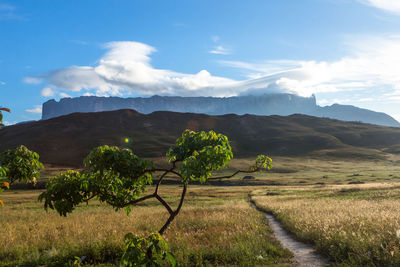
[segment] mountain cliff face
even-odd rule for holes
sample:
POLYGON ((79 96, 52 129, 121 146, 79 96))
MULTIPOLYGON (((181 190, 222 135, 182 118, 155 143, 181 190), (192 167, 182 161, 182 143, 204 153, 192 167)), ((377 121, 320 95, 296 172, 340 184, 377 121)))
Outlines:
POLYGON ((147 114, 157 111, 169 111, 180 112, 201 113, 211 115, 236 114, 239 115, 247 114, 262 115, 280 115, 284 116, 294 114, 302 114, 337 119, 347 121, 357 121, 379 125, 399 127, 399 123, 389 115, 355 107, 336 104, 328 107, 321 107, 316 104, 316 100, 314 96, 308 98, 290 94, 268 94, 259 96, 243 96, 223 98, 207 97, 183 97, 153 96, 149 98, 130 98, 108 97, 83 96, 76 98, 64 98, 57 102, 53 100, 46 101, 43 105, 42 119, 48 119, 76 112, 92 112, 109 111, 123 109, 133 109, 143 114, 147 114))

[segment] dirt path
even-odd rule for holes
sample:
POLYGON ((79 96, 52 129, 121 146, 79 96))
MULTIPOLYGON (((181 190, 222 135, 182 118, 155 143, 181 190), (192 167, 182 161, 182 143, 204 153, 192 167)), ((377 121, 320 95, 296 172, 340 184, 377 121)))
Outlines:
POLYGON ((294 239, 291 234, 288 233, 275 218, 274 216, 264 212, 257 208, 253 201, 250 198, 250 202, 253 207, 263 213, 268 220, 270 227, 274 234, 277 240, 279 240, 283 247, 291 251, 294 255, 294 261, 296 262, 296 266, 306 267, 310 267, 329 266, 328 260, 324 258, 317 254, 315 250, 311 245, 300 242, 294 239))

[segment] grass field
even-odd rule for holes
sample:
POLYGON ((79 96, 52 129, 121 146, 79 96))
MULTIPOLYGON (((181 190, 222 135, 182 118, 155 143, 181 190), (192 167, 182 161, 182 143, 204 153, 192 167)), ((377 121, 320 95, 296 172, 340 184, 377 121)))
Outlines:
MULTIPOLYGON (((249 206, 247 199, 251 192, 258 206, 274 214, 292 232, 300 239, 315 244, 316 248, 337 266, 400 266, 400 178, 399 158, 394 156, 385 160, 365 159, 354 160, 316 156, 312 157, 274 157, 272 171, 254 174, 254 179, 243 180, 243 175, 219 182, 226 185, 248 185, 223 187, 191 185, 189 189, 182 212, 172 224, 165 236, 180 266, 291 266, 291 253, 281 248, 272 236, 265 218, 249 206)), ((166 211, 155 202, 150 201, 136 207, 128 217, 124 211, 115 212, 107 206, 95 201, 80 207, 68 217, 61 217, 53 211, 46 213, 36 200, 41 190, 9 190, 0 195, 6 206, 0 209, 0 223, 2 230, 0 237, 0 266, 12 266, 24 264, 57 266, 72 260, 77 256, 87 256, 86 264, 117 265, 123 249, 123 236, 128 232, 144 235, 158 230, 167 217, 166 211)), ((181 188, 175 185, 165 185, 163 192, 169 202, 176 205, 181 188)), ((252 163, 252 159, 236 159, 231 163, 232 168, 218 173, 224 175, 237 168, 243 169, 252 163)), ((47 166, 42 175, 42 185, 48 177, 64 169, 56 166, 47 166)), ((163 159, 156 159, 159 165, 163 159)))
MULTIPOLYGON (((377 182, 392 182, 396 181, 400 182, 400 156, 393 155, 385 160, 370 160, 366 158, 353 159, 322 156, 306 157, 273 157, 273 168, 267 172, 261 172, 253 174, 255 180, 247 180, 245 184, 256 185, 276 185, 280 186, 297 185, 313 185, 336 184, 351 184, 377 182)), ((233 159, 231 166, 235 168, 243 169, 252 164, 254 159, 233 159)), ((238 180, 242 179, 244 175, 239 175, 229 180, 226 180, 225 183, 237 184, 238 180)), ((223 175, 229 174, 233 170, 224 170, 223 175)))
POLYGON ((400 183, 371 183, 356 185, 303 186, 294 186, 257 190, 253 192, 253 199, 258 207, 275 215, 284 225, 286 229, 295 234, 298 239, 312 243, 320 253, 326 255, 336 266, 400 266, 400 183))
MULTIPOLYGON (((167 217, 166 212, 155 202, 150 201, 135 208, 128 217, 124 211, 116 212, 106 206, 96 202, 83 206, 67 217, 61 217, 55 212, 45 212, 41 204, 36 201, 39 191, 9 191, 0 196, 7 205, 0 210, 0 224, 2 228, 0 238, 0 266, 12 266, 23 264, 58 266, 74 259, 74 256, 87 256, 86 264, 117 264, 123 250, 123 236, 128 232, 144 235, 159 229, 167 217)), ((208 266, 223 265, 246 266, 282 266, 290 263, 291 253, 281 248, 272 236, 265 219, 260 213, 251 208, 247 201, 247 195, 251 188, 230 187, 226 188, 194 186, 190 188, 182 211, 166 233, 166 239, 180 266, 208 266)), ((163 193, 168 201, 174 204, 180 193, 180 188, 173 186, 167 186, 163 193)))
MULTIPOLYGON (((273 168, 269 171, 255 173, 251 175, 256 179, 243 181, 241 180, 245 175, 238 175, 230 179, 210 181, 209 184, 238 185, 251 185, 255 186, 270 185, 312 185, 335 184, 351 184, 375 182, 397 181, 400 182, 400 155, 389 155, 384 160, 380 159, 374 159, 372 160, 367 157, 363 157, 356 159, 330 157, 325 155, 334 152, 326 151, 321 154, 307 157, 273 157, 273 168)), ((68 169, 67 167, 63 167, 50 165, 46 165, 45 169, 41 172, 41 176, 36 187, 25 184, 15 184, 11 187, 15 189, 26 189, 43 188, 48 178, 68 169)), ((218 172, 218 176, 228 175, 239 169, 245 170, 254 163, 254 158, 240 158, 232 160, 230 167, 218 172)), ((169 166, 165 158, 150 158, 157 166, 165 168, 169 166)), ((336 149, 335 153, 339 153, 336 149)))

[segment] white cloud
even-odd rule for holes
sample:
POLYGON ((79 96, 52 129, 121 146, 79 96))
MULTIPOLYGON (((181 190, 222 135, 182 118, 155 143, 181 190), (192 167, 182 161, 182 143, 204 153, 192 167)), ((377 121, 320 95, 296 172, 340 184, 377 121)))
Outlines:
POLYGON ((226 66, 234 68, 243 69, 253 71, 252 73, 248 73, 246 76, 251 79, 256 78, 260 78, 268 74, 281 72, 290 69, 294 69, 299 67, 302 61, 288 60, 270 60, 264 61, 257 63, 253 63, 237 61, 232 61, 220 60, 219 63, 226 66))
POLYGON ((45 80, 41 77, 26 77, 22 80, 26 83, 31 84, 39 84, 43 82, 45 80))
POLYGON ((72 97, 68 94, 62 92, 59 94, 61 98, 70 98, 72 97))
POLYGON ((227 89, 237 82, 227 78, 213 76, 204 69, 195 74, 187 74, 175 72, 170 70, 157 69, 150 65, 150 55, 156 51, 155 48, 145 44, 136 42, 111 42, 103 46, 108 50, 98 62, 97 66, 73 66, 66 68, 56 70, 46 75, 35 77, 27 77, 23 80, 27 83, 39 83, 46 81, 51 88, 56 88, 69 91, 94 91, 97 96, 118 95, 123 95, 125 91, 133 91, 142 95, 152 95, 156 94, 163 95, 209 95, 217 96, 236 95, 235 91, 227 89))
POLYGON ((46 87, 42 89, 41 94, 42 96, 47 97, 52 97, 56 94, 55 93, 51 88, 48 87, 46 87))
POLYGON ((378 8, 391 13, 400 14, 400 1, 398 0, 360 0, 362 3, 378 8))
POLYGON ((5 121, 3 122, 5 126, 9 126, 13 125, 17 123, 17 121, 10 121, 12 122, 8 121, 5 121))
POLYGON ((230 50, 226 48, 221 45, 219 45, 214 48, 214 49, 209 51, 209 53, 214 54, 223 55, 227 55, 231 53, 231 51, 230 50))
POLYGON ((0 85, 5 85, 6 83, 7 82, 1 81, 0 80, 0 85))
POLYGON ((381 94, 400 90, 400 47, 400 36, 388 36, 379 38, 375 37, 357 37, 357 39, 347 43, 350 53, 349 55, 336 61, 295 61, 287 60, 269 61, 253 64, 254 63, 231 61, 221 61, 221 64, 228 66, 248 70, 246 76, 261 77, 257 79, 251 79, 245 82, 255 83, 259 89, 264 79, 266 86, 273 86, 282 91, 290 91, 298 93, 300 95, 309 95, 312 93, 319 93, 373 89, 376 94, 381 94))
POLYGON ((35 105, 33 109, 29 109, 25 110, 26 112, 36 114, 41 114, 42 112, 42 106, 40 105, 35 105))
POLYGON ((396 119, 396 120, 400 122, 400 114, 391 114, 392 117, 396 119))
POLYGON ((143 43, 131 42, 114 42, 104 45, 108 50, 98 62, 97 66, 74 66, 56 70, 46 75, 38 77, 29 77, 24 80, 29 83, 46 81, 50 88, 79 92, 85 91, 81 94, 102 96, 117 95, 123 96, 133 92, 140 95, 155 95, 206 96, 226 97, 246 94, 271 93, 295 93, 302 96, 309 96, 314 93, 319 94, 330 94, 331 100, 339 97, 331 95, 339 93, 344 94, 341 99, 363 99, 364 102, 379 95, 382 101, 394 101, 395 96, 389 94, 400 93, 400 40, 400 36, 368 37, 357 36, 354 40, 347 41, 348 55, 335 61, 279 60, 270 60, 254 63, 235 61, 220 61, 222 65, 240 69, 245 72, 247 79, 240 81, 211 75, 208 71, 202 70, 195 74, 186 74, 163 69, 154 68, 150 63, 150 56, 156 49, 143 43), (362 92, 361 96, 357 96, 356 92, 362 92), (353 97, 348 93, 353 92, 353 97))

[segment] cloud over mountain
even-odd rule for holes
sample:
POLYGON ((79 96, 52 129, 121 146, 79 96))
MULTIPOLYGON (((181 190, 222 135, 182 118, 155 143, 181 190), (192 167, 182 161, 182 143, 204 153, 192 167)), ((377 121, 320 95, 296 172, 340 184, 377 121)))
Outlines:
POLYGON ((382 37, 368 37, 358 36, 346 44, 348 55, 334 61, 278 60, 273 60, 254 63, 235 61, 220 61, 224 66, 241 69, 248 78, 241 81, 212 75, 206 70, 202 70, 195 74, 187 74, 153 67, 150 63, 152 53, 156 52, 155 48, 146 44, 137 42, 114 42, 108 43, 103 47, 108 50, 98 61, 95 66, 73 66, 55 70, 45 75, 38 77, 25 77, 25 83, 47 83, 46 90, 41 91, 43 96, 51 96, 56 91, 73 91, 88 95, 108 96, 110 95, 123 96, 133 92, 142 96, 151 95, 210 96, 218 97, 265 93, 293 93, 303 96, 309 96, 314 93, 353 92, 364 90, 381 97, 400 100, 400 72, 398 67, 400 63, 400 36, 395 35, 382 37))
POLYGON ((356 36, 345 44, 349 54, 335 61, 311 61, 279 60, 259 62, 254 63, 235 61, 220 61, 220 63, 226 66, 245 70, 245 75, 250 78, 246 83, 248 84, 252 83, 258 86, 264 81, 267 86, 280 88, 279 90, 290 90, 301 95, 308 95, 312 93, 345 92, 368 91, 375 97, 389 98, 400 100, 400 71, 398 67, 400 64, 400 36, 396 35, 379 37, 356 36))
POLYGON ((187 74, 175 72, 170 70, 157 69, 150 65, 150 55, 156 51, 154 47, 138 42, 112 42, 105 45, 108 50, 98 62, 97 66, 73 66, 53 71, 46 75, 39 77, 28 77, 24 80, 28 83, 47 82, 51 88, 73 91, 89 90, 94 89, 97 95, 122 95, 127 91, 133 91, 142 95, 152 95, 156 94, 165 95, 211 95, 216 96, 235 95, 237 92, 227 92, 227 88, 231 86, 237 82, 223 77, 212 76, 207 70, 202 70, 195 74, 187 74))
POLYGON ((386 11, 391 13, 398 14, 400 15, 400 1, 396 0, 359 0, 362 2, 369 5, 386 11))

